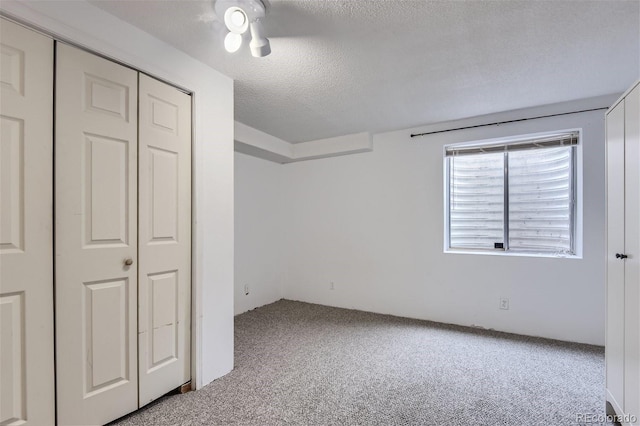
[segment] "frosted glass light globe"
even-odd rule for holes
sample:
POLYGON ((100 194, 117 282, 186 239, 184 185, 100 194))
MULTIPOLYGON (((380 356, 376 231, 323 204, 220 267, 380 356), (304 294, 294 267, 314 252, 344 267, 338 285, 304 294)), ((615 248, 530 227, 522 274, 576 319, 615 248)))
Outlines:
POLYGON ((238 10, 234 10, 231 15, 230 18, 231 22, 237 27, 241 27, 245 24, 246 20, 246 16, 242 11, 238 10))
POLYGON ((242 44, 242 35, 230 32, 225 36, 224 42, 225 50, 230 53, 233 53, 238 51, 242 44))

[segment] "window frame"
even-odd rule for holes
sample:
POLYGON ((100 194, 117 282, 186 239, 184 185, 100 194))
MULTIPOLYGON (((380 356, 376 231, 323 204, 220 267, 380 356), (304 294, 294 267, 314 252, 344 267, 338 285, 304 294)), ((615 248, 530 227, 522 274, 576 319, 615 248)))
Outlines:
POLYGON ((574 129, 576 128, 539 133, 518 135, 493 139, 480 140, 469 142, 450 143, 443 146, 444 228, 444 253, 473 254, 562 258, 582 259, 582 146, 583 140, 582 129, 574 129), (577 143, 571 146, 570 152, 571 158, 571 185, 570 208, 570 253, 560 252, 513 249, 509 248, 509 179, 508 150, 504 150, 503 174, 504 178, 503 211, 503 248, 462 247, 451 247, 450 235, 451 229, 450 200, 451 178, 450 159, 446 151, 452 148, 468 148, 516 144, 537 139, 573 133, 577 135, 577 143))

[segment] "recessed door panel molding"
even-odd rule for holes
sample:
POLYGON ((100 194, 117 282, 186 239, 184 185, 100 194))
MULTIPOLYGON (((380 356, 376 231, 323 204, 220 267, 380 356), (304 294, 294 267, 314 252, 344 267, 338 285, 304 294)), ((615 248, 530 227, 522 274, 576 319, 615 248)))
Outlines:
POLYGON ((118 278, 116 279, 90 283, 85 283, 84 310, 85 314, 83 320, 85 327, 83 347, 85 355, 83 367, 86 379, 85 397, 127 383, 130 379, 128 336, 130 322, 128 304, 129 287, 128 278, 118 278))
POLYGON ((151 204, 149 210, 152 215, 149 219, 151 224, 150 243, 178 243, 178 235, 179 201, 178 197, 179 157, 177 152, 167 151, 149 146, 148 150, 150 171, 149 176, 151 204))
POLYGON ((113 81, 93 75, 89 73, 84 73, 85 89, 85 105, 86 111, 101 114, 107 114, 129 122, 129 113, 130 97, 129 87, 125 86, 113 81))
POLYGON ((24 252, 24 247, 24 135, 24 120, 18 118, 1 115, 0 120, 0 225, 0 252, 24 252))
POLYGON ((129 215, 129 150, 129 141, 116 139, 85 133, 85 143, 82 147, 85 151, 82 165, 85 171, 84 182, 84 200, 85 232, 86 244, 95 247, 103 247, 107 245, 118 245, 123 247, 128 245, 129 215))
POLYGON ((178 130, 179 110, 178 106, 165 100, 156 97, 149 94, 148 99, 151 113, 149 117, 150 119, 150 124, 154 127, 161 130, 177 135, 178 130))
MULTIPOLYGON (((0 43, 0 49, 1 53, 0 64, 1 68, 0 75, 0 81, 3 90, 12 91, 21 96, 24 96, 24 86, 26 78, 25 73, 25 50, 18 46, 12 45, 13 41, 8 39, 3 36, 3 40, 8 43, 0 43)), ((7 21, 3 20, 3 25, 7 21)))
POLYGON ((151 325, 152 331, 149 335, 150 343, 149 359, 147 363, 148 373, 168 363, 177 360, 178 356, 178 332, 177 334, 179 309, 178 278, 178 271, 169 271, 161 273, 153 274, 148 277, 148 292, 147 298, 150 302, 149 316, 147 320, 151 325))
POLYGON ((0 424, 41 425, 54 425, 54 377, 52 209, 53 155, 53 40, 0 17, 0 289, 0 349, 1 355, 0 424))
POLYGON ((140 405, 144 405, 186 382, 190 379, 190 368, 191 228, 191 97, 170 86, 140 73, 139 108, 139 233, 139 313, 138 318, 139 338, 138 345, 139 349, 140 405))
POLYGON ((24 317, 24 292, 0 295, 0 326, 4 337, 0 351, 2 362, 0 373, 2 377, 2 392, 0 424, 13 424, 27 421, 26 393, 25 349, 24 344, 26 336, 24 317))
POLYGON ((56 205, 56 342, 58 423, 68 425, 104 424, 138 408, 137 331, 137 170, 137 72, 86 52, 57 42, 56 77, 55 187, 56 205))

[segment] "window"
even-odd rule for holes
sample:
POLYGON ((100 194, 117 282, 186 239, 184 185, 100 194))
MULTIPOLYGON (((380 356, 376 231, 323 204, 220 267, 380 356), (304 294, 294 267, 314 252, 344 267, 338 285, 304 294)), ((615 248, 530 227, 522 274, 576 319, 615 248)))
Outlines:
POLYGON ((506 142, 478 144, 452 145, 445 147, 446 240, 448 250, 480 251, 485 250, 562 256, 576 254, 575 222, 576 212, 576 149, 578 142, 578 132, 533 138, 522 138, 506 142))

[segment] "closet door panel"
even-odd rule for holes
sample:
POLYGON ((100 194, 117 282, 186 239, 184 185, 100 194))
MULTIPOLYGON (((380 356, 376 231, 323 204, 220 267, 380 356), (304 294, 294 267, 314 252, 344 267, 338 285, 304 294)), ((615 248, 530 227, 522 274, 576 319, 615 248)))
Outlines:
POLYGON ((56 228, 56 333, 58 418, 59 424, 103 424, 138 408, 137 350, 137 72, 67 45, 57 43, 55 164, 56 228))
POLYGON ((140 258, 139 275, 139 336, 140 402, 141 406, 190 380, 190 368, 191 228, 191 97, 172 87, 142 74, 140 74, 139 125, 139 254, 140 258))
POLYGON ((606 363, 606 386, 608 391, 620 410, 624 410, 624 321, 625 309, 624 262, 616 258, 616 253, 623 253, 625 240, 624 215, 624 190, 625 186, 624 177, 625 158, 624 145, 624 100, 608 113, 606 123, 607 151, 607 252, 606 343, 605 349, 606 363))
POLYGON ((625 229, 624 252, 628 257, 620 263, 624 265, 625 295, 626 306, 625 311, 625 365, 624 369, 625 379, 624 407, 625 413, 635 415, 640 422, 640 308, 640 253, 640 86, 636 86, 625 98, 625 165, 624 170, 625 178, 624 223, 625 229))
POLYGON ((11 22, 2 19, 0 27, 0 301, 0 370, 1 381, 0 400, 0 424, 45 425, 54 423, 53 300, 53 247, 52 232, 53 140, 53 40, 11 22))

